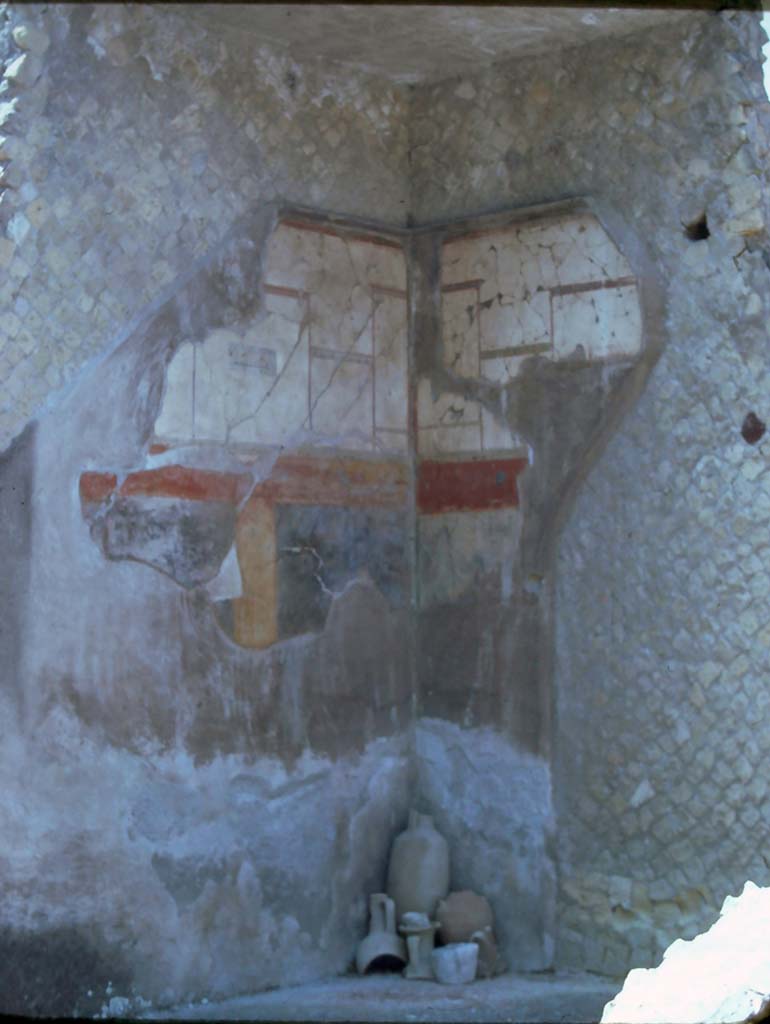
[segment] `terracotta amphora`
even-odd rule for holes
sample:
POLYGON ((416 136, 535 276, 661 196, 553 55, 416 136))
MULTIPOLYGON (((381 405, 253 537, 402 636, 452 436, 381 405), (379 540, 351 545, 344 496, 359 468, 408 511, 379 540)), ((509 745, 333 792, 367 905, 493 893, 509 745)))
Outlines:
POLYGON ((395 902, 397 920, 401 920, 405 913, 414 912, 426 914, 432 919, 438 901, 447 895, 449 888, 449 853, 447 841, 434 827, 432 817, 411 810, 408 828, 395 838, 391 852, 387 880, 387 893, 395 902))

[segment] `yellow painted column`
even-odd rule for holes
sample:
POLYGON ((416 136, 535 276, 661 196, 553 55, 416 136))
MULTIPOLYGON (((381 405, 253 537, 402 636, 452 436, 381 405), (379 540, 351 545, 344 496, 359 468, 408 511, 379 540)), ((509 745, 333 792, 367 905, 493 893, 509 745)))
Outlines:
POLYGON ((265 648, 276 642, 278 637, 277 624, 277 547, 274 506, 272 502, 254 495, 240 512, 236 526, 236 548, 243 584, 243 596, 233 600, 234 638, 239 645, 252 648, 265 648))

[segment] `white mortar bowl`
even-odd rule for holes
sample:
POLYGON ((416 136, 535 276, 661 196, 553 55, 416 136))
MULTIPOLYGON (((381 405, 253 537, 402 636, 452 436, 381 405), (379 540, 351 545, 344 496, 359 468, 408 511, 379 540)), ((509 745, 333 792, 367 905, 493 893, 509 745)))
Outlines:
POLYGON ((472 943, 452 943, 433 950, 431 956, 433 971, 437 981, 443 984, 465 984, 473 981, 476 975, 478 955, 478 944, 472 943))

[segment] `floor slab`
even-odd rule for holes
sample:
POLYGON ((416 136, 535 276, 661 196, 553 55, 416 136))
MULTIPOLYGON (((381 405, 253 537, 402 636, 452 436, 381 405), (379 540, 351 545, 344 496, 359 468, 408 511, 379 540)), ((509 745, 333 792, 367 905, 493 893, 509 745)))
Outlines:
POLYGON ((409 981, 396 974, 377 974, 361 978, 348 976, 301 987, 279 989, 217 1003, 184 1004, 163 1013, 148 1014, 144 1019, 181 1020, 237 1020, 291 1022, 472 1022, 515 1022, 521 1024, 540 1022, 598 1022, 605 1004, 619 991, 622 982, 595 975, 576 973, 509 974, 467 985, 448 986, 429 981, 409 981))

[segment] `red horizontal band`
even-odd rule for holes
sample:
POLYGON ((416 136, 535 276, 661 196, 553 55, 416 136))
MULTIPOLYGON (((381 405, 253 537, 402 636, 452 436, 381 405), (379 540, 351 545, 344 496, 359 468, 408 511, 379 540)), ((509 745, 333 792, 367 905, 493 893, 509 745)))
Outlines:
POLYGON ((426 460, 421 462, 418 469, 417 492, 418 511, 423 514, 435 514, 454 511, 475 511, 519 506, 517 477, 527 465, 527 460, 522 458, 497 458, 459 461, 440 461, 426 460))

